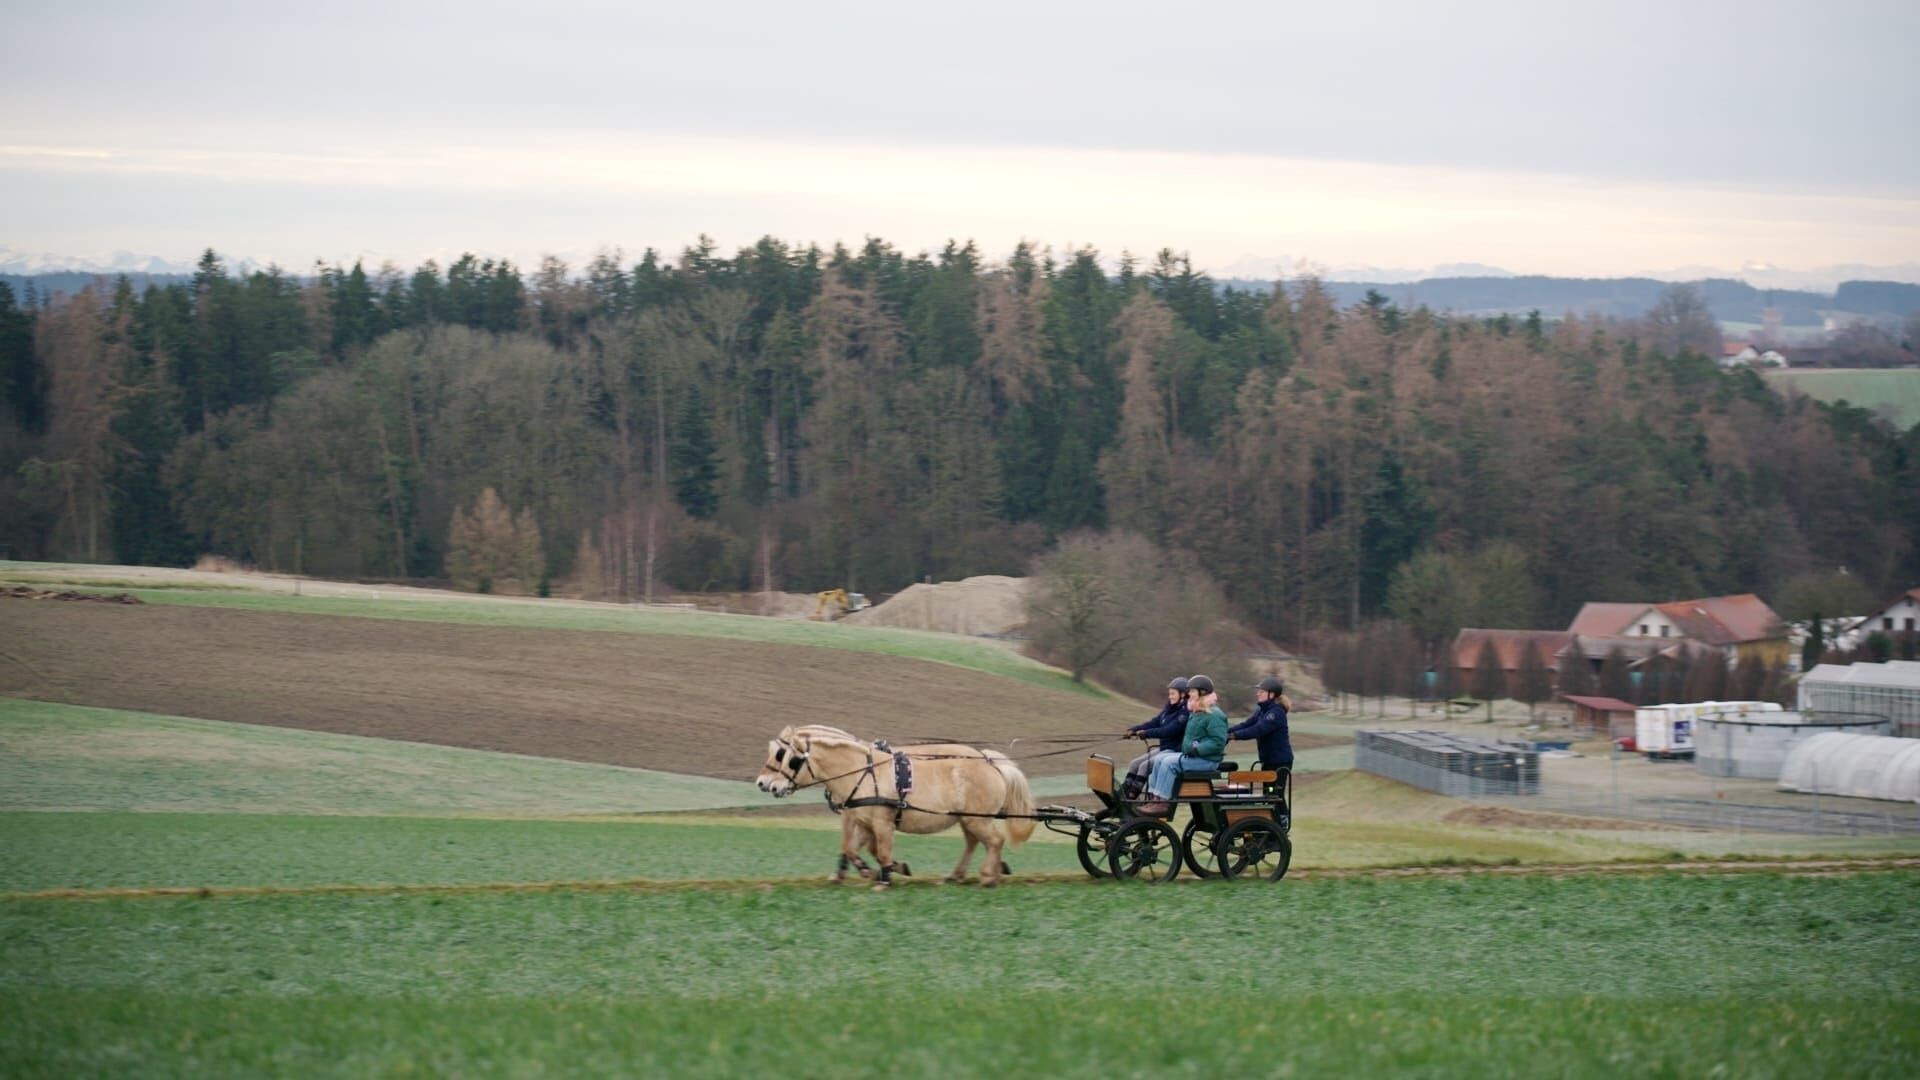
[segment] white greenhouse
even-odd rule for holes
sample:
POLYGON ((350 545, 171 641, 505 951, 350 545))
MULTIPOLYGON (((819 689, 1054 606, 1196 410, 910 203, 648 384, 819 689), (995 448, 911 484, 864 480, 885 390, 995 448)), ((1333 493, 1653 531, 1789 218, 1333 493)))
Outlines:
POLYGON ((1780 773, 1779 788, 1809 793, 1920 803, 1920 739, 1826 732, 1807 739, 1792 748, 1780 773))
POLYGON ((1833 719, 1823 722, 1805 717, 1797 712, 1757 711, 1748 713, 1726 712, 1701 716, 1693 726, 1696 770, 1706 775, 1772 780, 1779 779, 1789 756, 1796 746, 1818 735, 1836 732, 1882 735, 1891 733, 1891 723, 1870 718, 1833 719))
POLYGON ((1798 704, 1801 712, 1818 719, 1838 719, 1869 716, 1881 717, 1891 722, 1897 735, 1920 738, 1920 661, 1891 661, 1886 663, 1858 663, 1847 665, 1820 664, 1805 674, 1800 682, 1798 704))

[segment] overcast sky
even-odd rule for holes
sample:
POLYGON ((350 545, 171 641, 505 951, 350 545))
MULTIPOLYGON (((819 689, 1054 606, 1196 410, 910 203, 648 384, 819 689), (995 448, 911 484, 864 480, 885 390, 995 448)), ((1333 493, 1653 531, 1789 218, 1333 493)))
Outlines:
POLYGON ((997 256, 1021 238, 1144 253, 1171 245, 1217 273, 1265 273, 1304 260, 1326 267, 1490 263, 1526 272, 1615 274, 1696 266, 1920 263, 1919 2, 1295 3, 1149 4, 982 0, 943 8, 901 3, 514 4, 169 3, 10 6, 0 58, 0 246, 73 255, 129 250, 185 259, 204 246, 295 267, 365 255, 408 263, 467 250, 516 258, 681 246, 703 231, 730 248, 765 234, 826 244, 879 234, 911 250, 971 236, 997 256))

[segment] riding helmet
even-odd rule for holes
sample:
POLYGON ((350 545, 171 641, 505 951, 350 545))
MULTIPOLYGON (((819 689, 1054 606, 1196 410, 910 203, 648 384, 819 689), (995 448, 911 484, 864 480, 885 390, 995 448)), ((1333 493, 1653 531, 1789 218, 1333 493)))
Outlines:
POLYGON ((1267 676, 1257 684, 1256 689, 1278 694, 1283 691, 1283 682, 1276 676, 1267 676))
POLYGON ((1203 694, 1214 693, 1216 688, 1210 677, 1203 675, 1196 675, 1188 678, 1188 688, 1203 694))
POLYGON ((1167 689, 1183 692, 1189 689, 1189 681, 1187 677, 1176 677, 1169 682, 1167 689))

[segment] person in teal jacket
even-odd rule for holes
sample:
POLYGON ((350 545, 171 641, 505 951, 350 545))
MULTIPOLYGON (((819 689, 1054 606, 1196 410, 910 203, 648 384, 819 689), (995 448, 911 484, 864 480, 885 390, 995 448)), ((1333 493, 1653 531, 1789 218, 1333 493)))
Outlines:
POLYGON ((1180 753, 1163 755, 1154 760, 1148 790, 1153 801, 1135 807, 1140 814, 1156 815, 1167 813, 1170 808, 1169 802, 1179 775, 1185 771, 1201 771, 1216 768, 1224 756, 1227 741, 1228 721, 1219 704, 1214 685, 1209 676, 1197 675, 1189 679, 1189 706, 1191 713, 1181 740, 1180 753))

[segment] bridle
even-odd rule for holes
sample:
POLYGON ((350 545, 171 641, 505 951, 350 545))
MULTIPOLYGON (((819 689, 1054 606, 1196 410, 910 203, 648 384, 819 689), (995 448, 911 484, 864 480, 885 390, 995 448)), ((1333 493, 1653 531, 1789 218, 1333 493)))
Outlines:
POLYGON ((813 782, 804 784, 800 782, 801 772, 810 770, 810 743, 807 750, 802 750, 783 740, 775 739, 776 749, 773 759, 776 770, 793 785, 794 791, 821 781, 816 771, 813 782))

